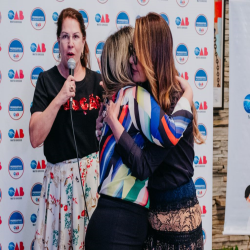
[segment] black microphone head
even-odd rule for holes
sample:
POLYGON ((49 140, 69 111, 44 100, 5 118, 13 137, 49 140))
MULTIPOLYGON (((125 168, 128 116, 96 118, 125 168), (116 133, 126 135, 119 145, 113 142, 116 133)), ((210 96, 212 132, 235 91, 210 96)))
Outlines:
POLYGON ((74 59, 72 58, 70 58, 67 62, 68 68, 71 69, 75 69, 76 65, 76 63, 74 59))

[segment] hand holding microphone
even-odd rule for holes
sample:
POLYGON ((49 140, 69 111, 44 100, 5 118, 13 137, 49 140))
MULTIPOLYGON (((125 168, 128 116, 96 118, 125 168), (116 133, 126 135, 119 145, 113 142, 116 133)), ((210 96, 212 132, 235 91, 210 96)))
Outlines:
MULTIPOLYGON (((74 70, 76 66, 76 63, 74 59, 72 58, 70 58, 67 63, 68 64, 69 72, 69 76, 74 76, 74 70)), ((70 88, 70 91, 75 93, 75 83, 73 87, 73 84, 70 88)), ((70 109, 72 109, 72 105, 73 99, 74 98, 70 97, 70 109)))

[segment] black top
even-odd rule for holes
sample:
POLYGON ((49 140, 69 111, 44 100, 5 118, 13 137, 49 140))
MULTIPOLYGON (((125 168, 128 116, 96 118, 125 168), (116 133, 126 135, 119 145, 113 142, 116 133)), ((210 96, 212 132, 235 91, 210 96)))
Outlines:
MULTIPOLYGON (((81 158, 99 150, 98 141, 96 140, 95 131, 96 120, 98 116, 98 112, 100 107, 100 102, 102 102, 102 88, 99 84, 101 80, 101 75, 86 68, 86 73, 85 77, 82 81, 76 82, 76 96, 74 97, 72 114, 75 134, 78 151, 78 156, 81 158)), ((50 131, 44 142, 44 154, 48 162, 55 163, 76 158, 76 155, 69 109, 69 101, 60 108, 50 131)), ((53 68, 40 74, 37 82, 33 100, 33 104, 31 108, 31 115, 35 112, 43 112, 60 91, 66 80, 59 72, 57 66, 54 66, 53 68)))

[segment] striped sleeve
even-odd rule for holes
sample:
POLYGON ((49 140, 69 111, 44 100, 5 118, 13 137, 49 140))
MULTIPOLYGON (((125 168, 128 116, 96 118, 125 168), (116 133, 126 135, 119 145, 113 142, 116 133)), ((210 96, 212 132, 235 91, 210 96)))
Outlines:
POLYGON ((126 90, 125 95, 124 101, 128 102, 129 110, 133 124, 139 130, 146 136, 149 141, 165 148, 173 146, 177 144, 179 140, 182 136, 188 125, 193 119, 190 105, 187 99, 183 97, 178 101, 174 110, 170 117, 163 111, 155 100, 150 94, 150 93, 143 88, 138 86, 126 90))

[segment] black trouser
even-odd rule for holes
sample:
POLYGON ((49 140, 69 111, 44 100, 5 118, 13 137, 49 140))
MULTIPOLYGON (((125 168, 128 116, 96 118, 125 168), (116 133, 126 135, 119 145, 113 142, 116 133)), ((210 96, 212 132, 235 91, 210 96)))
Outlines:
POLYGON ((93 214, 91 218, 87 229, 86 240, 86 250, 137 250, 141 249, 147 235, 147 230, 148 222, 147 218, 148 210, 145 208, 139 205, 119 199, 101 195, 96 209, 93 214))

